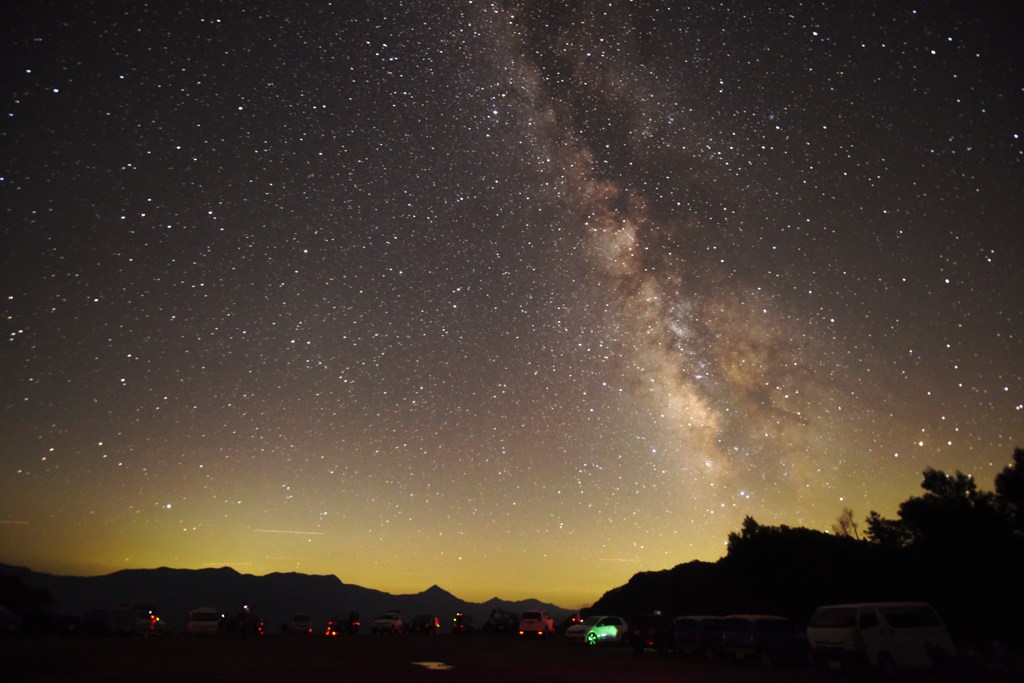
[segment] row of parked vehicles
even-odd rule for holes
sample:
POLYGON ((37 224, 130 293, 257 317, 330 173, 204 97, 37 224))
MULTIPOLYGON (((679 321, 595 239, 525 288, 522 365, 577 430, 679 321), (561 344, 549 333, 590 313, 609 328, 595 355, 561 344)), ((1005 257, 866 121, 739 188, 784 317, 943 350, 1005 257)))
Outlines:
MULTIPOLYGON (((771 615, 682 616, 671 619, 656 615, 631 617, 629 625, 624 627, 625 636, 604 635, 603 639, 628 641, 638 652, 650 648, 712 659, 724 658, 756 661, 767 668, 779 663, 802 664, 811 662, 834 669, 872 667, 887 673, 928 667, 946 662, 956 655, 956 649, 942 620, 930 604, 918 602, 825 605, 816 610, 805 629, 798 628, 784 617, 771 615)), ((586 634, 586 643, 598 643, 603 638, 595 633, 610 617, 589 617, 597 620, 586 634)))
MULTIPOLYGON (((186 619, 185 634, 198 636, 234 633, 261 635, 265 633, 264 622, 247 606, 232 619, 214 607, 199 607, 189 610, 186 619)), ((410 621, 405 621, 398 610, 388 610, 370 622, 370 632, 374 635, 417 633, 433 635, 441 632, 441 620, 437 615, 419 614, 410 621)), ((361 625, 359 613, 354 611, 346 617, 335 615, 328 623, 323 633, 328 636, 358 635, 361 625)), ((294 614, 285 622, 281 624, 281 633, 288 635, 313 635, 321 632, 315 630, 309 614, 294 614)), ((459 613, 453 618, 452 633, 458 633, 473 630, 472 617, 459 613)), ((129 628, 125 633, 133 631, 129 628)))
MULTIPOLYGON (((667 617, 662 615, 638 615, 625 618, 614 615, 592 615, 582 619, 574 617, 563 632, 567 643, 584 645, 617 644, 630 645, 639 652, 652 649, 711 659, 753 660, 763 667, 812 662, 835 669, 874 667, 886 672, 922 668, 954 658, 956 649, 939 615, 929 604, 917 602, 896 603, 890 602, 823 606, 814 613, 806 629, 798 627, 782 616, 757 614, 667 617)), ((545 611, 527 611, 517 616, 496 609, 481 630, 516 633, 521 637, 553 637, 556 632, 555 622, 545 611)), ((397 611, 391 611, 373 621, 372 634, 437 633, 441 629, 437 617, 422 614, 406 625, 397 611)), ((472 620, 459 613, 453 620, 453 634, 472 630, 472 620)))
MULTIPOLYGON (((494 609, 484 624, 478 629, 472 616, 462 612, 457 612, 451 620, 451 633, 455 635, 466 634, 478 631, 489 633, 517 633, 522 636, 552 636, 556 633, 553 619, 547 613, 540 611, 526 611, 519 615, 499 609, 494 609)), ((435 615, 425 614, 418 615, 408 622, 403 621, 400 611, 392 610, 382 614, 371 623, 371 634, 376 635, 413 633, 436 634, 441 632, 441 619, 435 615)))
POLYGON ((383 613, 371 623, 371 634, 376 635, 414 633, 430 635, 437 635, 440 631, 440 620, 436 615, 428 614, 417 615, 409 622, 404 621, 399 611, 391 610, 383 613))
MULTIPOLYGON (((651 649, 710 659, 753 660, 766 667, 787 663, 802 664, 810 661, 834 669, 873 667, 887 673, 930 666, 954 658, 957 651, 941 618, 929 604, 920 602, 888 602, 820 606, 803 629, 781 616, 756 614, 714 615, 668 617, 660 614, 631 616, 599 615, 572 618, 563 631, 565 642, 584 645, 617 644, 630 645, 639 652, 651 649)), ((453 636, 478 631, 517 634, 521 637, 547 638, 556 635, 555 621, 544 611, 526 611, 518 615, 495 609, 479 630, 470 615, 459 612, 449 622, 453 636)), ((160 635, 165 630, 153 606, 141 605, 113 610, 94 610, 82 620, 81 630, 87 633, 160 635)), ((188 611, 185 632, 190 635, 215 635, 224 633, 263 634, 265 625, 247 605, 231 619, 213 607, 199 607, 188 611)), ((442 621, 437 615, 421 614, 407 622, 397 610, 382 613, 370 623, 370 633, 376 635, 417 633, 431 635, 441 633, 442 621)), ((329 636, 358 634, 361 626, 357 611, 345 617, 334 616, 323 633, 329 636)), ((317 634, 308 615, 298 614, 282 625, 282 633, 298 635, 317 634)))

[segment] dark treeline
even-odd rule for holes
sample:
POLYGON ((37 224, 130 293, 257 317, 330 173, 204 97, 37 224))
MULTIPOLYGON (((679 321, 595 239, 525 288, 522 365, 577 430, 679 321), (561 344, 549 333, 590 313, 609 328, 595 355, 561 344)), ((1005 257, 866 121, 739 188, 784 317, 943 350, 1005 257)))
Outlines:
POLYGON ((843 510, 831 533, 790 526, 764 526, 747 516, 740 531, 729 534, 727 555, 716 563, 694 561, 665 571, 637 573, 627 584, 606 593, 590 610, 594 613, 633 614, 659 610, 667 614, 774 613, 804 624, 817 606, 833 603, 920 600, 933 603, 944 617, 952 634, 963 644, 985 647, 995 639, 1018 649, 1024 642, 1024 450, 1017 448, 1010 463, 995 479, 995 492, 980 491, 972 478, 958 471, 952 475, 930 468, 924 471, 921 494, 900 503, 896 520, 870 512, 862 534, 850 510, 843 510))

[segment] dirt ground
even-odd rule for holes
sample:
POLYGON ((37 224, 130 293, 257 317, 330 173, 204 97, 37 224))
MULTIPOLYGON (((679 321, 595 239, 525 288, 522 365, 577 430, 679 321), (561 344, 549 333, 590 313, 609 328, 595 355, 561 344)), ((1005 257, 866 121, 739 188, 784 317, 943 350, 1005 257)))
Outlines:
MULTIPOLYGON (((763 682, 768 683, 857 683, 874 678, 866 674, 840 674, 802 666, 762 670, 750 663, 692 660, 650 652, 638 655, 624 646, 596 647, 571 646, 560 639, 524 641, 512 636, 474 636, 325 637, 321 636, 205 637, 116 638, 54 637, 0 639, 0 680, 14 682, 78 681, 150 683, 211 683, 216 681, 258 683, 349 681, 428 681, 439 683, 526 681, 531 683, 620 681, 719 683, 763 682)), ((900 676, 900 680, 918 682, 979 683, 1012 681, 979 662, 967 662, 945 672, 921 672, 900 676)))

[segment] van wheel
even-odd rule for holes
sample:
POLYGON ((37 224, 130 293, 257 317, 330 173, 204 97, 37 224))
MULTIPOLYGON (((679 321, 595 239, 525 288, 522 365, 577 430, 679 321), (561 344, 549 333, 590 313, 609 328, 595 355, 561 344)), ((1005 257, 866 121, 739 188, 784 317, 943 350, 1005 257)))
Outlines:
POLYGON ((759 665, 763 669, 769 669, 773 667, 773 661, 770 654, 767 652, 763 651, 758 654, 757 660, 759 665))
POLYGON ((898 672, 895 662, 888 653, 880 653, 878 659, 878 669, 880 677, 884 679, 890 680, 895 678, 898 672))

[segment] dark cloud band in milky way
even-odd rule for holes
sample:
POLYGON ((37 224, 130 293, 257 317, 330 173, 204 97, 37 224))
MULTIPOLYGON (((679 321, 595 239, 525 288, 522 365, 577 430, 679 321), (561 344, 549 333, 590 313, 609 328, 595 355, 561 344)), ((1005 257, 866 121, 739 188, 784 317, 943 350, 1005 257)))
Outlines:
MULTIPOLYGON (((650 112, 650 91, 627 85, 651 80, 633 41, 621 40, 614 58, 600 58, 601 35, 613 26, 629 33, 628 17, 602 17, 586 8, 559 13, 563 29, 541 48, 519 38, 531 35, 531 9, 509 10, 493 22, 508 29, 504 36, 524 121, 540 154, 550 157, 560 182, 561 198, 586 248, 581 252, 602 284, 597 307, 605 312, 603 330, 633 391, 646 395, 695 475, 716 479, 729 470, 731 445, 771 440, 776 449, 798 442, 808 417, 790 407, 781 407, 774 395, 779 387, 810 386, 797 361, 801 349, 780 317, 770 296, 728 279, 713 278, 703 255, 682 253, 671 246, 693 241, 694 223, 684 215, 653 215, 645 194, 604 175, 595 144, 625 149, 640 141, 639 157, 645 140, 667 131, 651 131, 651 121, 666 118, 650 112), (580 118, 596 118, 595 108, 616 122, 604 127, 618 138, 589 139, 580 118), (585 101, 589 113, 581 114, 574 101, 585 101)), ((697 238, 714 241, 714 234, 697 238)))

